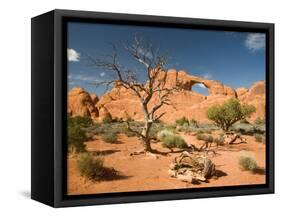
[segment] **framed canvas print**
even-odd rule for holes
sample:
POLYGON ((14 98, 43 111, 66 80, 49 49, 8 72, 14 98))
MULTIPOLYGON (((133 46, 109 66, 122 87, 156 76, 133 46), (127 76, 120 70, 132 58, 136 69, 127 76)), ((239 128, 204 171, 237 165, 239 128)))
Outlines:
POLYGON ((75 11, 55 10, 32 19, 32 198, 55 207, 195 198, 273 193, 274 189, 274 24, 212 20, 75 11))

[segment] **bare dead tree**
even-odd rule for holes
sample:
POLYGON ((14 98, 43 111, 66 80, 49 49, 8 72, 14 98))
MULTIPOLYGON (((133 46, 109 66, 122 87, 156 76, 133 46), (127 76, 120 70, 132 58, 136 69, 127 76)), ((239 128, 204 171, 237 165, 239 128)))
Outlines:
POLYGON ((151 43, 146 43, 139 37, 135 36, 132 43, 126 42, 122 47, 126 52, 145 68, 146 76, 146 82, 140 82, 137 75, 138 75, 137 71, 129 69, 121 65, 117 60, 117 49, 115 45, 112 45, 113 53, 101 59, 96 59, 89 56, 90 64, 104 70, 109 70, 112 74, 112 79, 107 80, 94 84, 97 85, 105 85, 108 87, 113 86, 116 88, 124 88, 130 90, 139 100, 144 116, 144 126, 141 132, 133 129, 132 128, 127 120, 127 125, 128 129, 136 134, 142 140, 144 147, 144 152, 158 152, 151 148, 151 142, 150 131, 152 124, 162 118, 165 114, 165 112, 157 113, 162 106, 171 104, 169 97, 173 92, 179 90, 180 85, 181 83, 178 78, 178 74, 176 74, 176 85, 172 87, 167 87, 167 71, 164 67, 167 60, 164 55, 159 55, 159 50, 154 48, 151 43), (157 103, 148 106, 152 98, 157 99, 157 103))

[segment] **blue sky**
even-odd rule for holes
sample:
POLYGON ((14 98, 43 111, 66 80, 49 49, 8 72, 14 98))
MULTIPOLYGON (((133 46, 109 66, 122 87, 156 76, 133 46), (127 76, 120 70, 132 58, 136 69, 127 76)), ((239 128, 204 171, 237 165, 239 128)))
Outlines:
MULTIPOLYGON (((178 70, 184 70, 194 75, 200 76, 205 78, 219 81, 234 88, 243 87, 248 87, 258 80, 265 80, 265 34, 257 33, 218 31, 187 29, 155 27, 133 26, 104 24, 68 23, 68 88, 70 89, 77 86, 82 87, 88 91, 101 95, 105 92, 105 87, 96 87, 91 83, 108 79, 109 72, 94 67, 89 65, 86 60, 87 54, 96 59, 113 52, 110 43, 115 43, 120 50, 118 62, 131 68, 138 71, 139 80, 144 81, 145 76, 142 66, 126 53, 122 48, 122 44, 127 41, 132 41, 136 33, 159 48, 160 52, 168 56, 168 61, 166 68, 174 68, 178 70)), ((207 89, 201 87, 198 85, 193 87, 194 90, 205 95, 207 94, 207 89)))

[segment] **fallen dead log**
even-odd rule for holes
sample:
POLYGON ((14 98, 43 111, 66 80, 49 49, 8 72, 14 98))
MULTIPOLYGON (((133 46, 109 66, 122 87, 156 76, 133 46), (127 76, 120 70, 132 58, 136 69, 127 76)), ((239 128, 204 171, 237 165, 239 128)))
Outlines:
POLYGON ((211 160, 210 160, 206 154, 203 154, 199 152, 197 153, 190 153, 185 151, 179 156, 175 158, 174 162, 170 164, 168 172, 169 176, 172 177, 176 178, 181 181, 190 183, 203 182, 215 175, 215 166, 211 160))

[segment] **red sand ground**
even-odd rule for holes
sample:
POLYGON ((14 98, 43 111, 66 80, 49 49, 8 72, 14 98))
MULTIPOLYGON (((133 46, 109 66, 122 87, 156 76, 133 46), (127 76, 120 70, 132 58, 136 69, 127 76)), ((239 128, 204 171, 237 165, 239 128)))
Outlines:
MULTIPOLYGON (((216 164, 216 169, 221 171, 221 175, 218 179, 211 178, 208 183, 194 184, 188 184, 180 181, 174 178, 169 177, 167 173, 169 165, 179 153, 171 153, 166 156, 160 155, 157 160, 154 156, 144 155, 130 156, 131 152, 139 150, 143 147, 136 137, 127 137, 124 135, 119 135, 120 144, 112 144, 106 143, 99 138, 86 143, 88 151, 98 152, 104 159, 105 166, 112 167, 120 172, 120 177, 114 180, 94 182, 81 177, 76 164, 77 158, 72 156, 68 157, 68 195, 88 194, 117 192, 140 191, 168 189, 195 188, 219 186, 247 185, 254 184, 265 184, 265 175, 263 169, 258 173, 253 173, 246 171, 241 171, 238 165, 238 160, 239 152, 243 150, 252 152, 256 158, 259 168, 265 168, 265 145, 261 143, 256 142, 253 136, 245 136, 248 142, 245 144, 236 144, 225 146, 220 146, 215 157, 211 153, 209 157, 216 164)), ((196 144, 199 143, 194 136, 181 134, 188 143, 196 144)), ((153 148, 162 151, 169 152, 169 150, 162 147, 160 143, 153 143, 153 148)))

